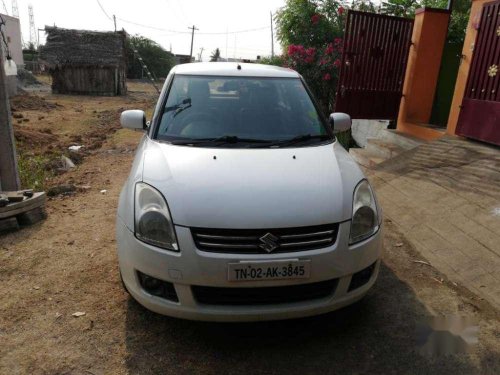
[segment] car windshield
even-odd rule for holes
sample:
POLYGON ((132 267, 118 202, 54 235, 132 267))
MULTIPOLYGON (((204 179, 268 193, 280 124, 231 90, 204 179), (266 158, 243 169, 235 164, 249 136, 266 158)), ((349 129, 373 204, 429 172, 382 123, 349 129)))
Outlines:
POLYGON ((331 141, 333 137, 320 117, 312 100, 302 81, 298 78, 273 78, 201 76, 175 75, 156 132, 156 138, 178 144, 205 146, 220 144, 246 145, 248 147, 285 147, 292 144, 310 145, 319 142, 331 141))

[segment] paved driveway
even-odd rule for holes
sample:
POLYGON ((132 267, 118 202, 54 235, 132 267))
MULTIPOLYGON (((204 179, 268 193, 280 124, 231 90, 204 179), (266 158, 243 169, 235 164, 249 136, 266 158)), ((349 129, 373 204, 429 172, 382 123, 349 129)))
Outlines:
POLYGON ((463 285, 492 303, 496 308, 500 307, 500 152, 498 148, 477 142, 451 137, 447 137, 440 140, 420 146, 402 154, 374 168, 370 173, 370 178, 374 183, 385 213, 428 261, 452 280, 463 285))

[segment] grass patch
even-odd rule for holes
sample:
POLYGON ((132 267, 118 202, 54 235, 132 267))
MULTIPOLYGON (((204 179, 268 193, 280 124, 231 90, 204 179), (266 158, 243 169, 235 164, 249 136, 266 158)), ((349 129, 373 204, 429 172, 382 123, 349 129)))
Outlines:
POLYGON ((124 129, 122 128, 113 133, 108 139, 109 145, 113 148, 121 149, 128 148, 135 148, 140 141, 144 134, 145 133, 141 131, 137 131, 129 129, 124 129))
POLYGON ((55 175, 50 167, 54 162, 55 157, 53 156, 33 155, 21 153, 18 156, 18 166, 21 183, 21 187, 24 189, 32 189, 36 191, 45 191, 48 180, 55 175))

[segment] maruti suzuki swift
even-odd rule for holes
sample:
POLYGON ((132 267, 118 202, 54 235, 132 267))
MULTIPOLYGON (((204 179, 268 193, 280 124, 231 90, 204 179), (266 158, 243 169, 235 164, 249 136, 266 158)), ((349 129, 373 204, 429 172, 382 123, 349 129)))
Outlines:
POLYGON ((336 139, 335 133, 349 129, 352 121, 347 114, 337 113, 324 117, 302 77, 294 70, 255 64, 219 63, 195 63, 176 66, 169 72, 150 123, 141 109, 122 112, 121 123, 125 128, 144 129, 145 133, 138 147, 131 171, 120 195, 116 228, 119 267, 124 286, 133 298, 148 309, 158 313, 186 319, 216 321, 251 321, 295 318, 325 313, 353 303, 362 298, 375 283, 379 269, 382 246, 382 215, 373 190, 358 166, 336 139))

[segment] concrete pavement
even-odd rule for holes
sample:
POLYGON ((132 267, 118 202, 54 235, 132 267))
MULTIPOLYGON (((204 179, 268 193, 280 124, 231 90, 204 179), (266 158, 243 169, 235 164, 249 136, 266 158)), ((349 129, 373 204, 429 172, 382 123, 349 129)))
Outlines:
POLYGON ((481 297, 487 299, 496 309, 500 308, 500 150, 493 146, 454 137, 446 137, 437 141, 422 145, 374 167, 367 173, 375 188, 386 218, 392 221, 405 236, 428 261, 452 281, 461 284, 481 297))

